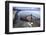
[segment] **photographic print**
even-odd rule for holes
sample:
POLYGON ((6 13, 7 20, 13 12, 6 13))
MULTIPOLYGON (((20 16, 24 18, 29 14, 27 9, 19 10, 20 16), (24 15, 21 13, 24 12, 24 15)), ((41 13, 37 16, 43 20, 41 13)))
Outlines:
POLYGON ((26 27, 40 27, 40 8, 36 7, 13 7, 13 28, 26 27))
POLYGON ((5 4, 5 20, 6 18, 5 23, 5 32, 6 34, 10 34, 23 33, 30 33, 33 32, 31 33, 36 32, 44 32, 45 30, 45 4, 43 3, 31 2, 25 2, 13 1, 6 1, 5 4))

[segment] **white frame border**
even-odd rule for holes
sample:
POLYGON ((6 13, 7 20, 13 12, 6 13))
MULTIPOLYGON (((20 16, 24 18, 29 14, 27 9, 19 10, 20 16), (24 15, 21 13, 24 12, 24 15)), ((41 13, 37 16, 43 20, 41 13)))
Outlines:
POLYGON ((43 30, 43 5, 39 5, 29 4, 25 4, 13 3, 9 3, 9 32, 17 32, 28 31, 36 31, 43 30), (41 16, 40 14, 41 18, 40 23, 40 27, 36 27, 26 28, 13 28, 13 7, 17 7, 15 6, 23 7, 21 6, 26 7, 24 6, 28 7, 40 7, 41 11, 40 9, 41 16), (30 5, 31 5, 32 6, 30 6, 30 5))

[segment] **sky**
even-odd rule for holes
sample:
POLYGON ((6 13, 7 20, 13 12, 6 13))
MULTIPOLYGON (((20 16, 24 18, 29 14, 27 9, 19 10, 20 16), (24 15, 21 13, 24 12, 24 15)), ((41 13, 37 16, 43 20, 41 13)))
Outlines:
POLYGON ((40 16, 40 8, 32 7, 15 7, 14 8, 22 11, 19 11, 18 16, 25 16, 33 14, 32 15, 39 18, 40 16))

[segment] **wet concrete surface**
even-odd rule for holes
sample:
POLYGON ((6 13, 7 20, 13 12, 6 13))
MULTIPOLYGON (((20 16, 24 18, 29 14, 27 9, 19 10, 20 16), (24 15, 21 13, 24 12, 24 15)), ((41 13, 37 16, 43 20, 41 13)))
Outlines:
POLYGON ((40 20, 33 20, 33 22, 25 22, 27 21, 16 20, 15 24, 13 24, 13 27, 16 28, 28 27, 40 27, 40 20), (34 24, 31 24, 32 23, 34 24))

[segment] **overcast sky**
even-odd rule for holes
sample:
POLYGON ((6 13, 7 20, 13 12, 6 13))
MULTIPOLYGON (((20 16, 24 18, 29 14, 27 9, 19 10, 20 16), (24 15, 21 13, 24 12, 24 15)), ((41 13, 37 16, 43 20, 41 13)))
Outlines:
POLYGON ((17 8, 13 7, 16 9, 22 10, 17 14, 20 16, 26 16, 31 14, 37 17, 40 17, 40 8, 32 7, 15 7, 17 8))

